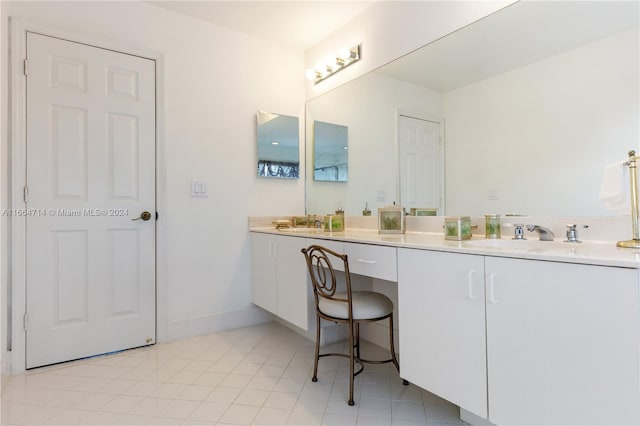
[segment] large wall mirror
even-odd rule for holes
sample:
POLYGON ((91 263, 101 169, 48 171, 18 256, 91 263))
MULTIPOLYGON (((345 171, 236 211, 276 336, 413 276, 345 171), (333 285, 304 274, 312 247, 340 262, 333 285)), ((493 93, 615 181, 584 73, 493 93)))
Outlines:
POLYGON ((257 116, 257 174, 261 177, 268 177, 297 179, 299 175, 299 121, 297 117, 258 111, 257 116))
MULTIPOLYGON (((630 148, 640 151, 640 64, 639 3, 622 1, 520 1, 361 77, 307 102, 307 145, 312 141, 313 121, 340 123, 349 127, 349 181, 341 185, 315 181, 307 175, 307 212, 312 213, 332 212, 340 202, 347 215, 359 215, 367 202, 374 214, 379 207, 406 200, 400 181, 407 167, 401 160, 399 141, 402 116, 437 124, 441 127, 438 146, 432 145, 432 169, 420 181, 429 189, 417 188, 418 193, 433 193, 430 203, 439 205, 438 214, 459 215, 482 215, 486 213, 517 214, 537 216, 607 216, 620 213, 608 212, 597 198, 605 165, 624 160, 630 148)), ((307 146, 307 164, 311 164, 311 147, 307 146)))

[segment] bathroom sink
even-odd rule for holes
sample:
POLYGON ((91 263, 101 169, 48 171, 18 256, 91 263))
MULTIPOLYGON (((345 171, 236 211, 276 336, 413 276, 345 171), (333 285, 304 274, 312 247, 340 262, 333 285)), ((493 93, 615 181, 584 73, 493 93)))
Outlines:
POLYGON ((530 239, 524 240, 502 239, 483 239, 481 240, 471 240, 465 241, 465 244, 473 247, 494 248, 523 249, 523 250, 540 249, 549 249, 558 248, 557 244, 552 241, 543 241, 530 239))

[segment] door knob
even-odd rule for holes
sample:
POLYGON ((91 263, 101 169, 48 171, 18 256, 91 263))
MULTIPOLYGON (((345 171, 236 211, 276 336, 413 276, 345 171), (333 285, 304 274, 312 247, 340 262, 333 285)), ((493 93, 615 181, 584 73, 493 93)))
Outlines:
POLYGON ((130 220, 139 220, 148 221, 151 217, 151 213, 147 211, 145 211, 141 213, 140 217, 132 219, 130 220))

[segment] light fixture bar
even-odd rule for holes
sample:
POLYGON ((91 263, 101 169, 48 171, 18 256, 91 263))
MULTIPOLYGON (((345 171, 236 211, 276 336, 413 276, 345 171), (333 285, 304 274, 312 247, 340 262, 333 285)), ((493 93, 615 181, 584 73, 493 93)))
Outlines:
POLYGON ((321 62, 317 64, 315 69, 311 69, 307 70, 307 78, 314 81, 314 85, 324 80, 355 62, 359 61, 361 58, 361 43, 348 49, 341 49, 336 56, 335 59, 331 58, 325 62, 321 62))

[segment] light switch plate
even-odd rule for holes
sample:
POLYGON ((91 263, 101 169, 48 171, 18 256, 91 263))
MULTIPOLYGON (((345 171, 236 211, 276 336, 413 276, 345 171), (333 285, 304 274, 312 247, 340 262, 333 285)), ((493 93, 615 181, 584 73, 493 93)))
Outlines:
POLYGON ((207 185, 207 181, 196 180, 192 180, 191 190, 192 188, 191 195, 193 197, 208 197, 207 185))

